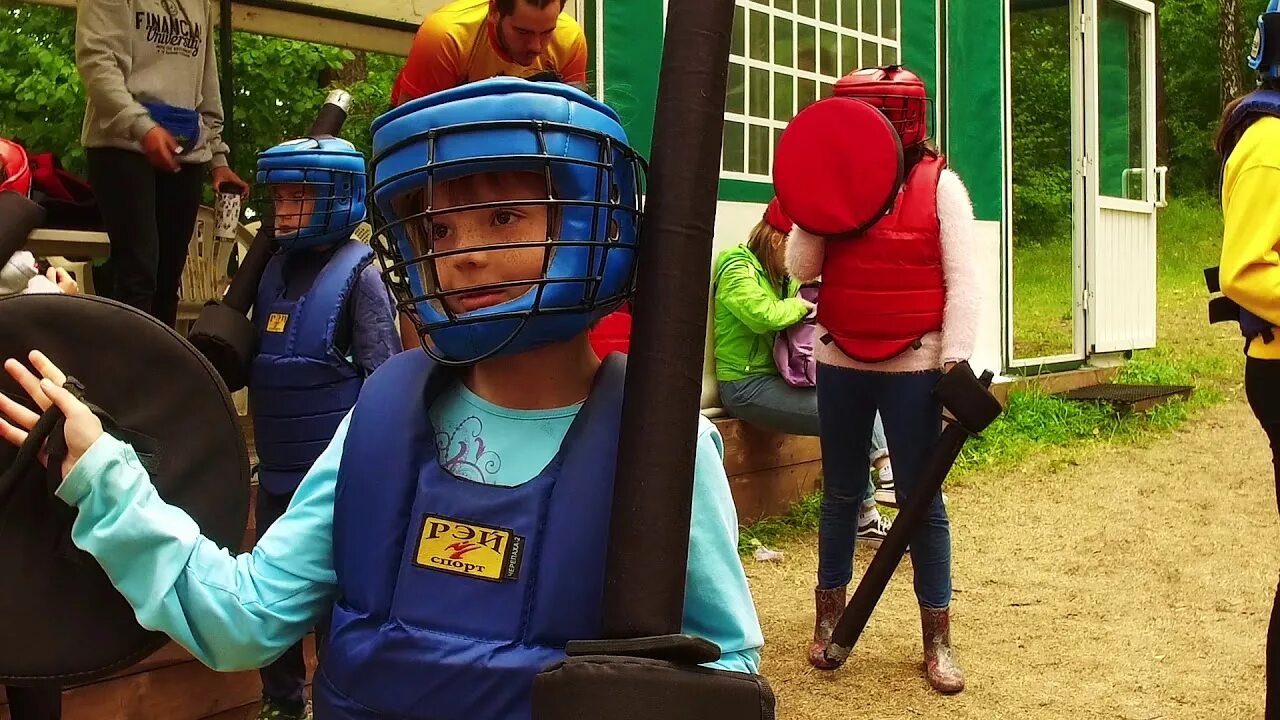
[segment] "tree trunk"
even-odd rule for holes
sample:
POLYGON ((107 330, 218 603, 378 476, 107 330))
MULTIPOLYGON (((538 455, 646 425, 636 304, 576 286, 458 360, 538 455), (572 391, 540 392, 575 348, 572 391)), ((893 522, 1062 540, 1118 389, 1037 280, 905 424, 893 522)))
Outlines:
POLYGON ((1219 42, 1221 78, 1221 99, 1224 106, 1231 100, 1243 94, 1244 90, 1243 63, 1244 57, 1241 50, 1241 7, 1240 0, 1219 0, 1219 42))
POLYGON ((1158 164, 1167 166, 1169 162, 1169 132, 1168 125, 1165 121, 1166 115, 1166 99, 1164 62, 1160 23, 1160 13, 1163 2, 1159 1, 1155 3, 1155 34, 1153 40, 1155 44, 1155 102, 1156 152, 1158 164))

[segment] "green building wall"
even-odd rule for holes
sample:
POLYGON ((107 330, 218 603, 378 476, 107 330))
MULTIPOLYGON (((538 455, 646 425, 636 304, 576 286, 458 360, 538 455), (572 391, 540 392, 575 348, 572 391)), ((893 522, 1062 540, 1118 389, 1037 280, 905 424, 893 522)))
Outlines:
MULTIPOLYGON (((925 78, 934 97, 945 99, 946 77, 939 72, 944 66, 951 79, 962 78, 964 90, 937 104, 935 122, 945 124, 949 164, 963 177, 972 194, 977 219, 1000 221, 1004 194, 1003 119, 1003 73, 1004 39, 1002 5, 994 0, 966 0, 949 4, 946 0, 901 0, 901 42, 903 63, 925 78), (941 53, 938 44, 940 23, 946 26, 941 53)), ((604 100, 620 113, 632 144, 647 157, 651 147, 662 48, 663 0, 588 0, 587 9, 588 34, 594 54, 601 49, 594 29, 596 9, 603 3, 604 100)), ((721 180, 721 200, 765 202, 772 196, 772 187, 767 183, 721 180)))
POLYGON ((946 43, 943 54, 947 64, 947 77, 952 88, 962 84, 963 92, 948 92, 946 112, 946 152, 949 164, 961 177, 969 189, 977 220, 1001 221, 1005 193, 1004 126, 1004 12, 1002 4, 993 0, 958 0, 945 7, 946 43))

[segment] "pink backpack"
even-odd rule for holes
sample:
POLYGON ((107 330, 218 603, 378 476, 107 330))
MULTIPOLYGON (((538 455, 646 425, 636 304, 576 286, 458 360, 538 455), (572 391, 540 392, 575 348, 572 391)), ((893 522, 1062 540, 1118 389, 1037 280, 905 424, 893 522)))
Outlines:
MULTIPOLYGON (((816 318, 812 312, 810 316, 786 329, 777 333, 774 345, 774 360, 782 378, 791 386, 803 388, 816 386, 816 362, 814 358, 814 345, 816 330, 816 318)), ((799 289, 798 297, 816 303, 819 295, 819 286, 815 284, 805 284, 799 289)))

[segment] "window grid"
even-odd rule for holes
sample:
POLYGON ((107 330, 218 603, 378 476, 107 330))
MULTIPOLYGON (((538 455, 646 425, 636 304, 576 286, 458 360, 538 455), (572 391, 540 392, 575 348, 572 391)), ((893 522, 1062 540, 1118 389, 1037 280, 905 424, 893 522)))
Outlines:
POLYGON ((792 117, 811 102, 830 95, 832 86, 840 76, 857 68, 900 61, 899 22, 895 19, 891 38, 879 35, 884 29, 887 3, 893 3, 890 17, 901 18, 897 0, 841 0, 835 3, 836 23, 821 19, 824 0, 813 1, 813 17, 801 13, 801 2, 774 0, 775 4, 786 5, 788 9, 771 7, 767 0, 736 0, 737 10, 741 20, 741 44, 736 39, 730 56, 731 78, 741 77, 742 86, 729 88, 736 107, 727 108, 721 170, 722 178, 769 183, 776 139, 792 117), (800 69, 802 40, 810 37, 813 47, 813 70, 800 69), (790 57, 777 57, 780 23, 790 42, 790 57), (765 98, 754 97, 753 78, 765 73, 762 85, 765 98), (777 96, 781 87, 790 86, 790 107, 777 96), (860 17, 874 5, 874 27, 860 17), (766 43, 762 53, 769 59, 753 57, 761 48, 753 39, 766 43), (834 33, 835 41, 823 46, 824 30, 828 41, 834 33), (822 72, 835 62, 835 74, 822 72), (846 17, 850 10, 855 17, 846 17))

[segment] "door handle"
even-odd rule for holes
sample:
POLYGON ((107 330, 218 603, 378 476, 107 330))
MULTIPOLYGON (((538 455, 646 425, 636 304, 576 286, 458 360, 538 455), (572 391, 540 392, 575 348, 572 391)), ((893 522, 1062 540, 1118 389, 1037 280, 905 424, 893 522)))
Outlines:
POLYGON ((1167 207, 1168 203, 1167 188, 1167 180, 1168 166, 1158 166, 1154 169, 1156 181, 1156 198, 1155 205, 1160 208, 1167 207))
POLYGON ((1123 169, 1121 179, 1122 195, 1125 199, 1138 200, 1143 200, 1147 194, 1147 188, 1142 187, 1147 170, 1141 167, 1123 169), (1135 177, 1138 178, 1140 184, 1138 193, 1136 195, 1131 192, 1133 188, 1131 180, 1135 177))

